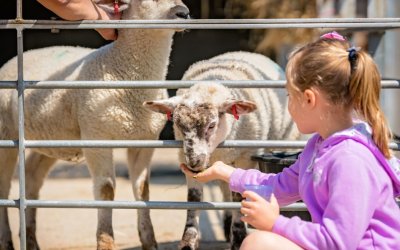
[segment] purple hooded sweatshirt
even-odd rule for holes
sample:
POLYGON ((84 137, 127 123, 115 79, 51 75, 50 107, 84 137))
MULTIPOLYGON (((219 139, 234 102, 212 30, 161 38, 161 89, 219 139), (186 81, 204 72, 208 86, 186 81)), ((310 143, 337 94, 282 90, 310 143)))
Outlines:
POLYGON ((288 205, 301 199, 306 205, 312 217, 312 222, 303 221, 297 217, 289 218, 280 215, 273 226, 273 232, 283 236, 296 243, 304 249, 329 250, 339 249, 343 250, 360 249, 400 249, 400 210, 394 197, 400 195, 400 164, 396 158, 386 160, 372 141, 369 126, 364 123, 358 123, 351 128, 334 134, 324 140, 319 135, 315 135, 310 139, 296 162, 278 174, 266 174, 256 170, 248 170, 236 169, 230 177, 230 187, 232 191, 243 193, 245 184, 267 184, 273 186, 275 196, 280 206, 288 205))

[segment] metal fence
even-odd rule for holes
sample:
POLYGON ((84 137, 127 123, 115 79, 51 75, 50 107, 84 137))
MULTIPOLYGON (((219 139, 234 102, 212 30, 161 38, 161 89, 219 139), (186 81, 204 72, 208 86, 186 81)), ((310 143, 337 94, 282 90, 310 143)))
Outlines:
MULTIPOLYGON (((0 200, 0 207, 12 207, 19 208, 20 226, 20 249, 26 249, 26 232, 25 211, 27 207, 44 208, 108 208, 131 209, 195 209, 206 210, 229 209, 240 209, 240 203, 232 202, 179 202, 125 201, 89 201, 85 200, 67 201, 49 200, 45 201, 37 200, 27 200, 25 196, 25 148, 51 147, 58 148, 62 147, 97 148, 125 148, 130 147, 153 148, 180 148, 183 142, 167 140, 80 140, 59 140, 55 141, 47 140, 26 140, 24 134, 24 89, 73 88, 167 88, 185 88, 191 86, 196 81, 187 81, 183 82, 177 81, 117 81, 113 82, 91 81, 25 81, 23 74, 23 30, 28 29, 84 29, 107 28, 188 29, 258 29, 291 28, 343 28, 357 30, 361 29, 376 30, 382 30, 400 28, 400 18, 323 18, 301 19, 236 19, 213 20, 209 19, 176 21, 156 20, 82 21, 77 22, 63 21, 27 20, 22 19, 22 0, 17 0, 17 16, 15 20, 0 20, 0 29, 16 29, 17 35, 18 81, 0 81, 0 89, 9 88, 16 88, 18 92, 18 117, 19 135, 18 140, 0 140, 0 148, 18 148, 19 154, 19 200, 0 200)), ((284 148, 303 148, 306 141, 255 141, 247 140, 239 141, 224 141, 219 147, 229 147, 233 148, 246 147, 259 148, 263 147, 284 148)), ((224 81, 223 84, 229 87, 254 88, 283 88, 286 81, 224 81)), ((306 206, 302 202, 282 208, 282 211, 307 211, 306 206)), ((396 80, 382 81, 382 88, 400 88, 400 82, 396 80)), ((400 150, 400 144, 391 142, 390 147, 395 150, 400 150)))

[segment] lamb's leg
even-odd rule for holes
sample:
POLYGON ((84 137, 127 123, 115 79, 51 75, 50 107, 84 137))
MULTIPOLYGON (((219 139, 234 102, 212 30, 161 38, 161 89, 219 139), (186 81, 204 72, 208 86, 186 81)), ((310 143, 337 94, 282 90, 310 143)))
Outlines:
MULTIPOLYGON (((179 249, 191 250, 198 249, 199 245, 200 238, 199 221, 199 212, 196 210, 187 210, 187 216, 186 223, 183 236, 181 241, 179 245, 179 249)), ((190 202, 198 202, 202 201, 203 193, 203 184, 200 183, 189 177, 187 177, 188 194, 187 199, 190 202)))
MULTIPOLYGON (((10 191, 12 175, 13 175, 16 164, 17 159, 18 151, 14 149, 0 149, 0 194, 0 199, 7 199, 10 191)), ((0 250, 13 250, 12 236, 9 223, 8 215, 6 207, 0 207, 0 250)))
MULTIPOLYGON (((129 173, 133 188, 133 192, 136 200, 141 201, 149 201, 149 184, 150 170, 149 168, 154 149, 133 149, 128 149, 128 157, 129 173)), ((150 209, 138 209, 138 219, 137 223, 139 235, 142 245, 142 249, 147 250, 157 249, 157 243, 155 239, 154 232, 150 216, 150 209)))
MULTIPOLYGON (((241 214, 239 210, 236 210, 232 211, 232 222, 230 240, 231 245, 231 249, 239 249, 242 242, 247 235, 245 224, 240 219, 242 215, 241 214)), ((232 192, 232 201, 235 202, 241 202, 243 198, 242 197, 240 193, 232 192)))
MULTIPOLYGON (((114 200, 115 188, 115 172, 113 162, 112 149, 84 149, 83 151, 91 174, 93 179, 94 187, 94 196, 96 200, 105 200, 110 201, 114 200)), ((115 249, 112 225, 112 209, 108 208, 98 209, 98 220, 96 238, 97 236, 97 249, 102 250, 106 250, 115 249)))
MULTIPOLYGON (((26 161, 26 199, 39 199, 39 192, 50 168, 55 163, 56 159, 45 156, 35 152, 32 152, 28 157, 26 161)), ((34 250, 39 248, 36 237, 36 208, 28 208, 26 211, 26 222, 27 230, 26 228, 27 238, 27 249, 34 250)))
MULTIPOLYGON (((224 210, 223 215, 224 235, 227 242, 230 242, 230 238, 232 221, 232 211, 230 210, 224 210)), ((222 181, 219 181, 219 186, 221 190, 224 202, 231 202, 232 200, 232 193, 229 188, 229 185, 222 181)))

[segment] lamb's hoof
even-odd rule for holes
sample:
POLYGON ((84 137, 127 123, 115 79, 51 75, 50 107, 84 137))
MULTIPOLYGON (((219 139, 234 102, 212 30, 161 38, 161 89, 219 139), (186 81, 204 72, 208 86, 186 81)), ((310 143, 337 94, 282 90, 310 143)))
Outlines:
POLYGON ((180 248, 182 247, 178 248, 181 250, 193 250, 195 249, 190 246, 185 246, 184 247, 180 248))
POLYGON ((32 240, 28 238, 27 239, 26 245, 27 249, 32 250, 40 250, 40 248, 37 242, 35 241, 37 240, 32 240))
POLYGON ((142 250, 157 250, 158 248, 157 244, 155 241, 154 243, 146 245, 142 245, 142 250))
POLYGON ((98 235, 97 244, 97 250, 114 250, 116 249, 114 243, 114 239, 111 235, 104 233, 99 236, 98 235))
POLYGON ((195 250, 199 248, 192 245, 182 245, 180 242, 178 249, 183 250, 195 250))
POLYGON ((3 242, 1 239, 0 241, 0 250, 14 250, 13 244, 11 240, 5 241, 3 242))
POLYGON ((197 250, 199 247, 199 243, 200 237, 197 229, 192 227, 190 227, 185 229, 185 231, 181 241, 179 244, 178 249, 185 250, 197 250))

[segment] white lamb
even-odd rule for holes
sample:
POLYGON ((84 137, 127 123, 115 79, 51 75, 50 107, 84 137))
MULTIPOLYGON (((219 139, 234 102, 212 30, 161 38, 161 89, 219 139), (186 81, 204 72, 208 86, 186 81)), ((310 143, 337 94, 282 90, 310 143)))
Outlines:
MULTIPOLYGON (((25 138, 35 140, 125 139, 136 140, 144 139, 151 140, 157 139, 166 121, 165 117, 143 108, 142 104, 144 100, 166 98, 167 94, 165 89, 44 89, 40 90, 26 90, 25 95, 25 138)), ((92 49, 60 46, 34 50, 24 53, 24 75, 27 80, 163 80, 166 76, 174 31, 170 29, 119 29, 119 40, 95 50, 92 49)), ((85 157, 93 178, 95 200, 113 200, 115 192, 115 177, 112 149, 50 148, 35 148, 26 161, 26 199, 38 199, 38 194, 47 173, 57 159, 77 161, 85 157)), ((189 9, 179 0, 144 1, 140 0, 120 0, 120 9, 124 10, 122 19, 181 19, 189 17, 189 9)), ((128 148, 129 172, 135 198, 139 200, 149 200, 148 178, 150 172, 148 168, 154 149, 148 149, 128 148)), ((18 139, 17 98, 15 90, 1 90, 0 95, 0 139, 18 139)), ((11 179, 17 160, 17 150, 2 148, 0 152, 0 199, 6 199, 9 193, 11 179)), ((112 225, 112 209, 98 209, 97 249, 115 249, 112 225)), ((138 220, 137 224, 143 249, 156 249, 157 246, 150 217, 149 210, 138 210, 138 220)), ((13 249, 7 211, 3 206, 0 210, 0 249, 13 249)), ((36 222, 35 218, 36 209, 27 209, 27 249, 39 249, 35 234, 36 222)), ((17 80, 15 57, 0 69, 0 80, 17 80)), ((97 0, 100 5, 109 11, 113 11, 113 1, 97 0)))
MULTIPOLYGON (((168 99, 145 102, 145 106, 155 111, 163 113, 169 113, 173 115, 175 138, 183 141, 183 149, 180 153, 181 160, 186 162, 189 168, 194 172, 199 172, 214 162, 219 160, 235 166, 248 169, 255 168, 257 163, 251 160, 251 156, 263 152, 263 149, 245 148, 231 148, 217 149, 218 145, 225 140, 266 140, 295 139, 299 137, 299 133, 287 112, 284 100, 280 101, 276 92, 270 89, 251 89, 247 88, 239 89, 229 89, 214 81, 225 80, 256 80, 271 79, 276 80, 283 76, 283 72, 280 67, 268 58, 262 55, 248 52, 230 52, 192 65, 184 74, 183 80, 194 80, 213 81, 198 83, 188 89, 179 89, 176 96, 168 99), (239 119, 235 120, 236 113, 239 119)), ((239 211, 225 212, 224 221, 225 237, 230 240, 232 249, 239 249, 240 245, 246 234, 246 228, 241 220, 239 211)), ((196 211, 189 210, 183 237, 180 245, 180 249, 197 249, 199 240, 198 215, 196 211)), ((188 201, 202 201, 202 184, 188 177, 188 201)), ((228 187, 225 183, 221 183, 221 188, 225 201, 241 201, 241 194, 230 192, 228 187)))

